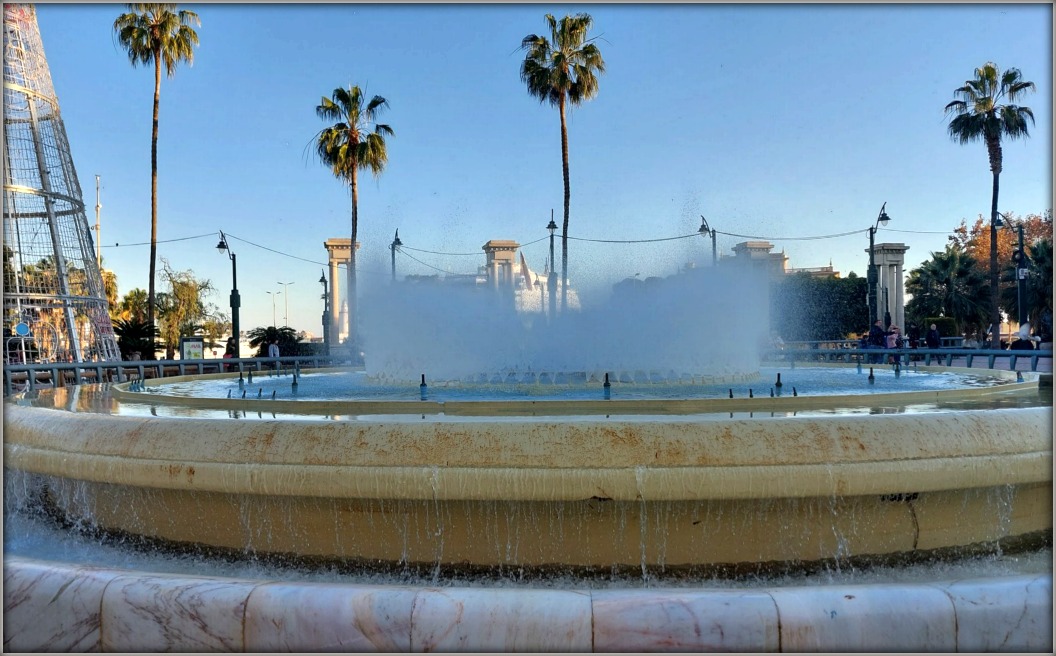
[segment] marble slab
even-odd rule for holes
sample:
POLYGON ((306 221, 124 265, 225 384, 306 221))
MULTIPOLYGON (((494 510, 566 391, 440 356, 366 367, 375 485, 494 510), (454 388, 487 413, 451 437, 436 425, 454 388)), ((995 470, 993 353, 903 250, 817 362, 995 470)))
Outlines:
POLYGON ((56 651, 75 652, 100 651, 100 606, 106 586, 118 575, 111 571, 87 567, 77 568, 20 558, 4 559, 4 652, 56 651))
POLYGON ((341 651, 372 652, 408 652, 411 647, 411 617, 418 588, 391 586, 347 586, 300 583, 266 583, 257 587, 250 596, 246 607, 245 628, 245 646, 247 651, 258 652, 341 651))
POLYGON ((957 651, 986 652, 1053 652, 1053 604, 1051 576, 1026 575, 995 580, 980 579, 959 581, 943 587, 953 600, 957 619, 957 651))
POLYGON ((957 630, 953 604, 945 591, 926 585, 898 584, 873 584, 808 587, 773 588, 768 591, 777 604, 780 619, 781 651, 788 652, 840 651, 861 652, 905 651, 912 652, 957 651, 957 630))
POLYGON ((710 652, 715 651, 770 652, 777 651, 779 646, 779 630, 777 608, 773 599, 764 592, 713 590, 627 590, 597 591, 593 592, 594 626, 594 650, 598 652, 710 652))
POLYGON ((250 581, 157 575, 151 576, 131 573, 114 579, 104 592, 101 615, 101 646, 104 651, 127 652, 162 651, 193 652, 216 651, 244 651, 243 621, 246 602, 252 590, 258 583, 250 581))
POLYGON ((431 588, 422 590, 416 601, 412 618, 411 651, 420 652, 480 651, 501 652, 535 651, 546 652, 588 652, 592 651, 591 598, 588 592, 541 589, 517 589, 431 588))

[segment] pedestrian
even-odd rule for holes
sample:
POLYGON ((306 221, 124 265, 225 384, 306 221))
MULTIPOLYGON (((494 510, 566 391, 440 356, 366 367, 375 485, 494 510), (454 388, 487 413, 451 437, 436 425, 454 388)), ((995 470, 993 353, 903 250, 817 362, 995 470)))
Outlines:
MULTIPOLYGON (((227 341, 224 354, 222 355, 223 359, 228 359, 237 357, 237 351, 235 337, 231 336, 227 341)), ((224 371, 233 371, 233 366, 225 363, 224 367, 224 371)))
MULTIPOLYGON (((900 332, 900 328, 892 324, 886 332, 885 337, 886 342, 885 345, 887 349, 897 349, 902 348, 903 342, 900 332)), ((897 353, 888 356, 888 364, 900 364, 900 357, 897 353)))
MULTIPOLYGON (((886 334, 882 326, 882 321, 878 318, 870 329, 868 336, 868 348, 873 349, 881 349, 886 347, 886 334)), ((878 355, 872 355, 869 359, 871 363, 879 363, 882 357, 878 355)))
POLYGON ((278 362, 277 360, 280 356, 280 352, 277 339, 271 342, 268 347, 268 357, 276 360, 275 365, 274 364, 276 371, 278 368, 278 362))
POLYGON ((914 322, 910 322, 907 327, 906 339, 908 340, 908 348, 915 349, 919 347, 921 332, 919 326, 914 322))
POLYGON ((935 323, 932 323, 925 337, 925 344, 928 349, 938 349, 941 345, 941 336, 935 323))

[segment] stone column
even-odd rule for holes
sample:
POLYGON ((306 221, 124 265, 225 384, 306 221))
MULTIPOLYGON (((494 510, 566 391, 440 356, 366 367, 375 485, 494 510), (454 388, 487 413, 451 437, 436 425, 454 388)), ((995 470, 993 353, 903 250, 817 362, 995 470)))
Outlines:
POLYGON ((515 260, 515 254, 520 245, 516 242, 509 240, 492 240, 484 244, 482 248, 486 254, 486 262, 489 280, 489 284, 494 288, 502 286, 513 287, 513 268, 515 260))
MULTIPOLYGON (((349 323, 354 320, 355 299, 348 299, 348 305, 349 311, 344 315, 344 319, 342 323, 339 299, 339 283, 338 266, 343 263, 348 267, 351 261, 351 238, 332 238, 323 243, 328 253, 331 285, 329 292, 331 313, 330 320, 331 324, 330 333, 333 347, 337 345, 339 336, 343 329, 344 334, 351 334, 349 323)), ((355 245, 357 250, 361 247, 358 241, 355 245)))
POLYGON ((875 245, 876 261, 878 268, 879 280, 878 306, 882 317, 885 310, 891 314, 891 322, 899 326, 904 336, 906 328, 905 321, 903 266, 905 253, 910 248, 902 243, 883 243, 875 245), (886 305, 883 295, 883 290, 886 286, 888 290, 886 305))

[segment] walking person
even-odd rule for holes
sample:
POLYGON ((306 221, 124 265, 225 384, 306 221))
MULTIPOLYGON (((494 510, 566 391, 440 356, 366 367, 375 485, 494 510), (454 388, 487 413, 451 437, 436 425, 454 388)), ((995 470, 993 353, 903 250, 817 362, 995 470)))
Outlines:
POLYGON ((925 344, 928 349, 938 349, 941 345, 941 336, 935 323, 932 323, 925 337, 925 344))

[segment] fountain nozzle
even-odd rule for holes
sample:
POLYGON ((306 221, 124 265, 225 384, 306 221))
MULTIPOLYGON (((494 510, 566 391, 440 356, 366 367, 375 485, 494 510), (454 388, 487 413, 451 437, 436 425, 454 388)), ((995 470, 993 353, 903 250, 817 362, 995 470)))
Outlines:
POLYGON ((425 378, 425 373, 421 374, 420 395, 422 401, 426 400, 427 390, 427 386, 425 378))
POLYGON ((780 388, 781 388, 783 384, 781 380, 781 375, 779 371, 777 374, 776 384, 775 382, 775 387, 780 388))
POLYGON ((869 367, 869 373, 868 380, 870 383, 874 383, 875 379, 873 367, 869 367))
POLYGON ((611 384, 609 379, 609 375, 606 371, 603 384, 604 394, 604 400, 611 400, 611 384))

